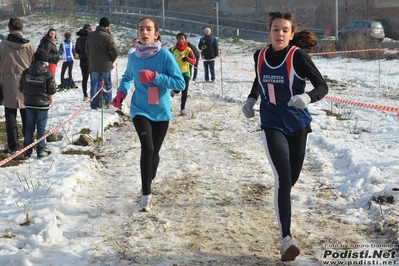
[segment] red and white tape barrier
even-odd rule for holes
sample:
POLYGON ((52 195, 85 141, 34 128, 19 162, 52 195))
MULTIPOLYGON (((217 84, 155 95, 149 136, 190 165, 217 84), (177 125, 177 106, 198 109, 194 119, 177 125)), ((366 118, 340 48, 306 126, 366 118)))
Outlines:
POLYGON ((399 108, 380 105, 367 103, 362 102, 358 102, 347 100, 342 99, 335 97, 327 95, 324 98, 324 99, 335 102, 339 103, 353 106, 357 107, 361 107, 371 109, 383 111, 396 113, 399 117, 399 108))
POLYGON ((309 55, 313 56, 320 55, 339 54, 356 53, 363 52, 380 51, 385 51, 385 49, 379 48, 372 48, 368 49, 354 50, 336 51, 326 52, 313 53, 309 53, 309 55))
POLYGON ((232 63, 230 61, 228 58, 224 57, 221 56, 222 61, 223 61, 229 65, 231 67, 237 71, 252 77, 254 78, 255 77, 255 73, 254 72, 250 72, 242 69, 236 66, 232 63))
MULTIPOLYGON (((358 102, 356 102, 326 95, 324 99, 339 103, 350 105, 352 106, 365 108, 383 111, 396 113, 399 117, 399 108, 373 104, 358 102)), ((353 50, 341 51, 331 52, 317 53, 313 53, 309 55, 317 55, 336 54, 365 52, 376 51, 387 50, 385 49, 378 48, 374 48, 372 49, 353 50)), ((247 76, 255 77, 255 73, 251 72, 241 69, 229 61, 233 58, 237 60, 237 57, 221 57, 223 61, 236 70, 240 72, 249 75, 247 76)), ((241 59, 246 58, 248 57, 244 57, 241 59)))
MULTIPOLYGON (((353 50, 335 51, 327 52, 309 53, 310 56, 326 55, 335 54, 340 54, 355 53, 364 52, 379 51, 383 51, 386 53, 399 53, 399 50, 392 50, 385 48, 371 48, 369 49, 353 50)), ((253 56, 239 56, 241 57, 235 56, 227 56, 229 57, 224 57, 224 59, 234 60, 253 59, 253 56)))
POLYGON ((57 131, 72 120, 74 118, 85 109, 89 102, 91 102, 102 90, 107 91, 102 87, 90 100, 90 101, 86 103, 82 106, 70 117, 59 125, 34 142, 20 150, 5 159, 1 161, 0 162, 0 166, 4 165, 5 164, 21 154, 41 141, 51 135, 57 131))
POLYGON ((99 93, 103 91, 106 93, 111 92, 114 85, 115 85, 117 72, 117 67, 118 66, 116 63, 116 68, 114 80, 112 83, 112 87, 107 91, 104 87, 104 83, 103 79, 100 83, 101 87, 96 93, 90 100, 90 101, 86 103, 82 106, 70 117, 59 125, 47 133, 43 136, 32 143, 8 157, 1 161, 0 162, 0 166, 4 165, 5 164, 21 154, 38 143, 43 140, 57 131, 62 127, 68 123, 84 110, 89 103, 93 101, 94 97, 95 99, 99 93))

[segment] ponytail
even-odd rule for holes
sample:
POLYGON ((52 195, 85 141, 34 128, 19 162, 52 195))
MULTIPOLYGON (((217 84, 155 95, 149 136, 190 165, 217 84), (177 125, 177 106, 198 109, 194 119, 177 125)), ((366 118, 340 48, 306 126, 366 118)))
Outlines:
POLYGON ((294 34, 294 37, 290 42, 291 45, 294 45, 304 50, 308 53, 312 52, 312 48, 316 46, 317 44, 317 37, 309 30, 305 29, 297 32, 294 34))

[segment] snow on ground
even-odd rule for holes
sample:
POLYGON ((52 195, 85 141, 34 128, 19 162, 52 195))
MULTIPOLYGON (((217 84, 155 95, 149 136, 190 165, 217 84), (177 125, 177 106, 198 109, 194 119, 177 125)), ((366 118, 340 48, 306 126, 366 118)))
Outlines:
MULTIPOLYGON (((127 117, 119 115, 113 110, 91 111, 89 106, 58 131, 64 135, 63 141, 48 143, 52 156, 41 160, 34 158, 17 166, 1 168, 0 185, 0 265, 242 265, 334 265, 326 263, 339 262, 355 265, 396 265, 398 248, 399 192, 399 127, 397 114, 368 108, 360 108, 324 100, 309 106, 314 119, 303 172, 292 193, 293 210, 292 229, 295 241, 302 253, 295 262, 283 263, 279 261, 279 238, 273 203, 274 179, 266 158, 259 132, 259 116, 248 120, 241 114, 241 107, 250 90, 253 78, 253 52, 263 45, 255 42, 233 43, 229 40, 221 40, 220 45, 225 59, 216 61, 217 82, 213 84, 202 83, 203 70, 200 62, 198 82, 190 84, 189 97, 187 102, 188 116, 178 117, 180 102, 179 94, 172 99, 174 117, 161 151, 161 160, 155 186, 154 207, 151 213, 138 212, 141 185, 139 167, 140 145, 133 126, 127 117), (104 140, 95 147, 82 147, 74 145, 82 129, 89 129, 91 138, 102 136, 101 117, 105 128, 104 140), (64 154, 68 150, 92 152, 94 156, 64 154)), ((396 107, 398 99, 397 60, 363 61, 355 59, 313 57, 315 63, 330 82, 330 95, 347 100, 396 107)), ((80 89, 56 93, 49 113, 48 128, 53 129, 73 115, 84 103, 80 89)), ((33 21, 26 17, 25 30, 35 44, 41 37, 40 22, 35 16, 33 21)), ((134 30, 115 25, 112 29, 119 46, 131 42, 121 36, 134 36, 134 30)), ((77 31, 70 20, 64 19, 54 26, 62 37, 64 30, 77 31)), ((126 56, 119 56, 113 76, 120 79, 127 61, 126 56)), ((73 75, 77 82, 81 81, 80 70, 76 62, 73 75)), ((166 48, 174 43, 174 37, 163 35, 166 48)), ((191 36, 189 40, 196 44, 200 36, 191 36)), ((86 23, 85 19, 78 19, 79 26, 86 23)), ((4 120, 3 106, 0 119, 4 120)))

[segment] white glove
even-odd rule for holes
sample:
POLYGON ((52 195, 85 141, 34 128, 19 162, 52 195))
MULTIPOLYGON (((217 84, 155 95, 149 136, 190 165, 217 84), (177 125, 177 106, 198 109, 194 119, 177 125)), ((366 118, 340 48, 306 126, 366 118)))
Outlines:
POLYGON ((306 93, 304 93, 302 94, 293 96, 287 104, 287 105, 291 107, 291 106, 300 109, 305 109, 311 101, 311 100, 310 96, 306 93))
POLYGON ((255 114, 254 109, 253 109, 255 105, 257 100, 254 98, 248 98, 245 103, 242 107, 242 111, 244 114, 246 118, 251 118, 255 116, 255 114))

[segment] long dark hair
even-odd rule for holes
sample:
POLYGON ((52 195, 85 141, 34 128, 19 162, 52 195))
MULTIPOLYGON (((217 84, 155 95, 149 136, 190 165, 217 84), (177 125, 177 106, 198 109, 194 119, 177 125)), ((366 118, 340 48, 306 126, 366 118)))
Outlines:
POLYGON ((297 32, 294 34, 294 38, 290 41, 290 44, 297 46, 305 51, 309 53, 312 52, 312 48, 316 46, 317 44, 317 37, 309 30, 305 29, 297 32))
POLYGON ((57 37, 56 30, 54 28, 50 28, 47 32, 48 33, 44 36, 49 39, 50 37, 50 35, 49 35, 51 31, 54 31, 55 33, 55 38, 53 39, 57 39, 57 37))
POLYGON ((313 46, 314 48, 317 44, 317 38, 311 31, 306 29, 304 30, 299 30, 298 26, 295 21, 293 12, 289 9, 285 9, 287 10, 283 13, 279 11, 269 11, 268 15, 269 17, 268 24, 269 22, 269 33, 271 30, 272 24, 275 19, 279 18, 287 20, 291 22, 291 29, 294 34, 294 36, 292 40, 291 40, 289 44, 297 46, 302 49, 309 53, 310 51, 311 53, 313 46))

